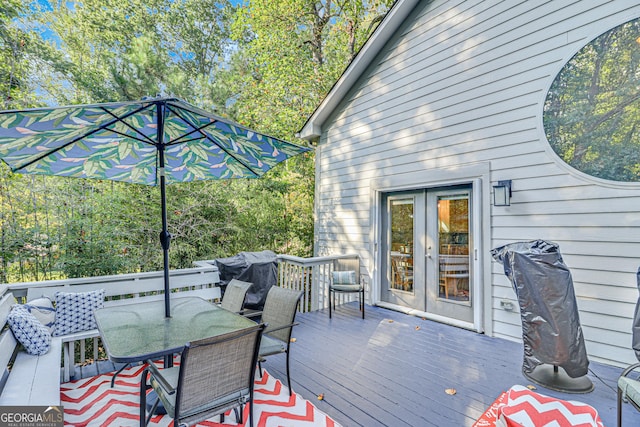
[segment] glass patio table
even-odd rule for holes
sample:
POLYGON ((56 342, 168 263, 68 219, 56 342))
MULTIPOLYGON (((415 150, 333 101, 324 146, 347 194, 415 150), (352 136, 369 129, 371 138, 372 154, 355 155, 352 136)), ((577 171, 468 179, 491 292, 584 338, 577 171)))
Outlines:
POLYGON ((165 364, 170 366, 173 354, 180 353, 187 342, 223 334, 255 325, 251 320, 218 307, 203 299, 195 297, 172 298, 172 316, 166 319, 163 300, 100 308, 94 312, 97 325, 108 356, 115 363, 132 363, 165 357, 165 364))

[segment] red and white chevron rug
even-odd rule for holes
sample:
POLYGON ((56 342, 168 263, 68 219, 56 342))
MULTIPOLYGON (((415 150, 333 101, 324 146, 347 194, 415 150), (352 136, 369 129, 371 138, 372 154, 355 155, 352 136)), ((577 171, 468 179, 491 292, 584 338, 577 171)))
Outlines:
POLYGON ((507 392, 503 392, 476 422, 472 427, 604 427, 596 409, 582 402, 562 400, 540 394, 520 385, 514 385, 507 392))
MULTIPOLYGON (((139 382, 144 366, 136 366, 126 369, 117 376, 114 388, 110 388, 111 374, 106 374, 62 384, 61 389, 61 402, 64 408, 64 421, 66 426, 111 427, 139 426, 139 382)), ((254 387, 254 427, 341 427, 316 407, 312 403, 295 394, 289 396, 287 387, 264 371, 261 380, 257 374, 254 387)), ((246 404, 243 416, 244 424, 237 424, 232 410, 225 417, 225 422, 221 424, 218 416, 196 425, 206 427, 244 426, 249 424, 249 408, 246 404)), ((173 425, 173 420, 167 415, 153 417, 149 426, 169 427, 173 425)))

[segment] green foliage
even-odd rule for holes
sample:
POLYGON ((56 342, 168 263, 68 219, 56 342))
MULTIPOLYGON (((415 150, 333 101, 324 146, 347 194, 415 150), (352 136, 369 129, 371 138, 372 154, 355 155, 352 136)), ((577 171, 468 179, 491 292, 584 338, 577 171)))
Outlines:
POLYGON ((242 123, 253 126, 258 124, 276 136, 290 138, 293 133, 301 128, 305 121, 338 78, 359 47, 373 30, 392 2, 387 0, 368 2, 355 1, 349 2, 298 0, 253 0, 238 8, 234 22, 232 35, 240 48, 234 53, 227 69, 219 71, 217 77, 226 90, 219 90, 225 100, 229 113, 242 123))
POLYGON ((640 181, 640 130, 638 126, 640 118, 640 75, 638 71, 640 64, 640 20, 636 19, 611 30, 597 38, 582 49, 568 62, 558 75, 550 88, 545 104, 544 123, 547 137, 553 149, 566 163, 583 172, 601 178, 618 181, 640 181))
POLYGON ((54 188, 41 180, 31 177, 12 174, 4 165, 0 165, 0 279, 8 281, 17 277, 23 280, 27 278, 40 279, 51 278, 55 271, 54 265, 57 255, 57 236, 56 232, 57 224, 49 204, 51 200, 50 196, 54 188))
MULTIPOLYGON (((9 0, 0 4, 0 92, 5 100, 4 108, 22 108, 46 104, 62 105, 131 100, 158 94, 172 95, 276 137, 291 140, 389 8, 392 0, 336 2, 329 0, 254 0, 242 3, 226 0, 84 0, 80 2, 33 2, 9 0)), ((16 175, 0 164, 0 268, 0 282, 158 270, 163 266, 158 234, 161 229, 159 191, 156 187, 92 180, 16 175)), ((301 256, 313 254, 314 155, 310 153, 287 160, 258 180, 205 181, 170 185, 167 189, 169 231, 172 235, 170 267, 190 267, 194 260, 231 256, 241 251, 271 250, 301 256)))
POLYGON ((22 107, 33 106, 35 101, 28 84, 30 76, 29 66, 30 62, 29 51, 37 41, 31 34, 20 27, 17 20, 19 16, 25 12, 25 4, 19 0, 3 0, 0 5, 0 100, 1 98, 0 108, 7 109, 22 107))
POLYGON ((68 277, 82 277, 159 269, 158 255, 153 252, 159 251, 158 239, 153 239, 155 225, 159 223, 160 212, 155 201, 150 194, 154 190, 144 186, 123 184, 90 180, 65 180, 72 181, 64 186, 65 195, 60 202, 65 213, 64 226, 60 241, 61 251, 58 267, 68 277))

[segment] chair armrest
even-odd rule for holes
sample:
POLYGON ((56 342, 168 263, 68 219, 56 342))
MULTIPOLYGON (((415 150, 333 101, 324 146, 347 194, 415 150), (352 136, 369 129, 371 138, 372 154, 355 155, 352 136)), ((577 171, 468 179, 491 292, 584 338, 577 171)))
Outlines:
POLYGON ((299 325, 299 323, 298 322, 294 322, 294 323, 286 325, 281 326, 276 328, 268 328, 268 325, 265 329, 264 333, 268 335, 269 333, 293 327, 299 325))
POLYGON ((176 389, 170 384, 167 381, 162 375, 160 370, 156 367, 154 363, 149 363, 148 368, 149 372, 154 376, 160 385, 166 392, 167 394, 171 395, 175 393, 176 389))
POLYGON ((627 376, 633 371, 639 368, 640 368, 640 363, 636 363, 628 367, 624 370, 620 376, 622 377, 626 377, 627 376))
POLYGON ((261 310, 243 309, 237 314, 239 314, 250 319, 261 316, 263 312, 261 310))

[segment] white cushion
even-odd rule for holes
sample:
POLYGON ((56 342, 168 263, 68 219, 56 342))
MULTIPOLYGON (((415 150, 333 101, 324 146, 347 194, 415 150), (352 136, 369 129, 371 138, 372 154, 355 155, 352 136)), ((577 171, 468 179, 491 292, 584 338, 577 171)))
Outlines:
POLYGON ((48 352, 51 344, 51 335, 48 329, 33 315, 22 305, 15 304, 7 317, 7 321, 15 337, 24 347, 29 354, 36 355, 41 355, 48 352))
POLYGON ((104 297, 105 293, 104 289, 94 291, 81 293, 74 293, 56 292, 55 297, 56 312, 55 315, 55 329, 54 336, 59 336, 81 331, 93 329, 97 327, 93 313, 95 309, 102 308, 104 303, 104 297))
POLYGON ((24 304, 24 307, 46 327, 47 327, 50 333, 53 333, 55 325, 55 309, 51 300, 47 297, 40 297, 42 298, 35 299, 24 304))

